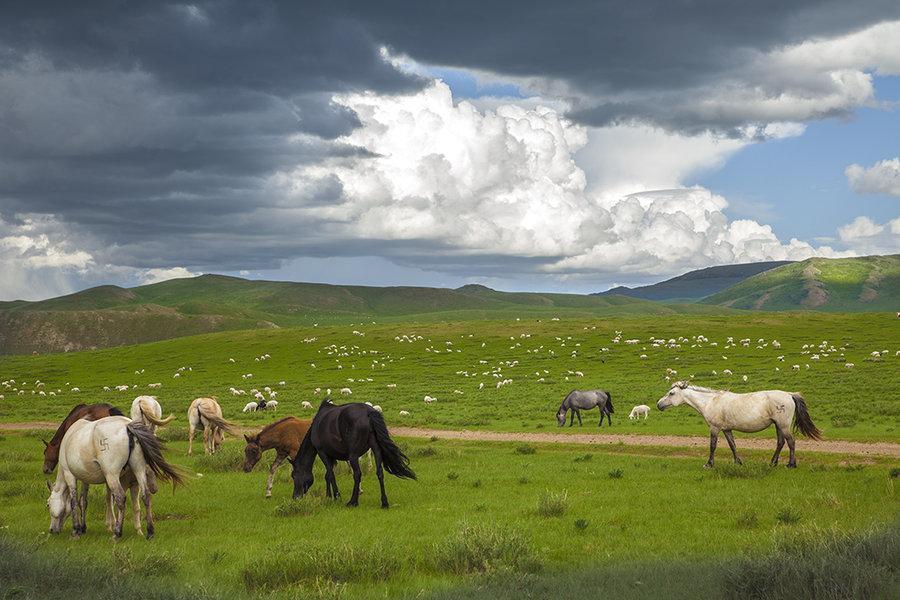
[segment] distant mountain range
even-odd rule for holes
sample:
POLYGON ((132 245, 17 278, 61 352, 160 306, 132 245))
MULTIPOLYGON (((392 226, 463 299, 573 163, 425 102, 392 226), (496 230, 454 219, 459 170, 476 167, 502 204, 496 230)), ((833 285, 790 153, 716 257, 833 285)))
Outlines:
POLYGON ((644 300, 619 296, 601 297, 571 294, 506 293, 478 285, 469 285, 456 289, 417 287, 370 287, 248 280, 218 275, 204 275, 194 278, 178 279, 128 289, 115 286, 100 286, 65 296, 37 302, 0 302, 0 354, 71 351, 141 343, 188 335, 228 330, 342 323, 366 320, 454 320, 527 316, 551 318, 558 315, 579 316, 630 314, 662 315, 710 310, 696 305, 664 305, 644 300))
POLYGON ((764 262, 728 265, 711 267, 695 270, 655 284, 632 288, 620 286, 593 295, 619 295, 658 301, 671 301, 675 300, 690 301, 701 299, 726 289, 752 276, 790 263, 792 261, 772 261, 764 262))
POLYGON ((841 259, 814 259, 793 263, 758 263, 701 269, 651 286, 631 289, 619 288, 597 295, 501 292, 481 285, 467 285, 457 289, 414 287, 373 287, 248 280, 218 275, 207 275, 130 288, 103 286, 48 300, 0 302, 0 354, 63 352, 141 343, 216 331, 360 322, 372 320, 414 322, 526 317, 537 318, 631 315, 726 314, 735 309, 768 310, 900 311, 900 255, 841 259))

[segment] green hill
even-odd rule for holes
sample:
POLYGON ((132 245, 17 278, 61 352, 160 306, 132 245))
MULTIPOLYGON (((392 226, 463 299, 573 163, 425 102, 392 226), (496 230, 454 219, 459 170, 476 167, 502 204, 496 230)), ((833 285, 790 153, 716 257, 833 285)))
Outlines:
POLYGON ((758 310, 811 310, 856 312, 863 311, 889 311, 900 310, 900 255, 838 259, 813 258, 800 262, 788 264, 753 276, 723 291, 702 299, 702 303, 734 308, 758 310))
POLYGON ((763 262, 715 266, 696 270, 655 284, 631 288, 624 286, 619 286, 594 295, 618 295, 657 301, 698 300, 726 289, 756 274, 790 263, 790 261, 770 261, 763 262))
POLYGON ((37 302, 19 301, 0 303, 0 354, 60 352, 134 344, 218 331, 371 321, 409 320, 414 321, 463 320, 508 316, 543 315, 548 319, 558 315, 581 316, 629 314, 661 315, 706 312, 720 308, 675 305, 666 306, 644 300, 617 296, 602 297, 568 294, 506 293, 475 285, 455 289, 416 287, 370 287, 248 280, 217 275, 204 275, 196 278, 179 279, 127 289, 114 286, 101 286, 65 296, 37 302))

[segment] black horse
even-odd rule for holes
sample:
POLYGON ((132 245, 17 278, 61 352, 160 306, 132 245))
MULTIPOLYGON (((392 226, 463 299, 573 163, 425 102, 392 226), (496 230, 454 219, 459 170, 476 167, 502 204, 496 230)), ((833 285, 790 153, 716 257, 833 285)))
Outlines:
POLYGON ((391 474, 401 478, 416 479, 416 474, 408 467, 409 459, 389 436, 382 414, 362 402, 335 406, 327 397, 321 404, 293 462, 292 476, 294 483, 293 499, 297 499, 307 492, 313 483, 313 465, 317 455, 325 465, 326 495, 338 499, 340 495, 334 473, 335 461, 349 461, 354 477, 354 489, 347 506, 357 506, 360 490, 361 472, 358 459, 371 448, 373 454, 380 486, 382 509, 389 506, 384 486, 383 467, 391 474))

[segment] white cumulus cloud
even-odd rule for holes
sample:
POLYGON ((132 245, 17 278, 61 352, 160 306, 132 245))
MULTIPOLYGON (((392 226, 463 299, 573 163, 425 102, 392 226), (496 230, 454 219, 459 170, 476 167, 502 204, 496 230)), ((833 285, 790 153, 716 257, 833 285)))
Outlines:
POLYGON ((200 274, 190 271, 183 267, 174 267, 170 268, 153 268, 144 270, 139 276, 141 284, 151 284, 158 283, 172 279, 194 277, 200 274))
POLYGON ((900 196, 900 157, 880 161, 868 168, 862 166, 858 164, 851 164, 845 170, 845 174, 851 187, 856 193, 865 194, 881 194, 895 196, 900 196))

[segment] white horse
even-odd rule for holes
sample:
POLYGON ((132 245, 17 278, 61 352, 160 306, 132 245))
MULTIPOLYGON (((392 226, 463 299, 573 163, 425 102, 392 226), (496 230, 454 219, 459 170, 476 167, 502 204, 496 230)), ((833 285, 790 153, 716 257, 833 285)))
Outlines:
POLYGON ((811 419, 804 399, 799 393, 771 390, 741 394, 695 386, 680 380, 674 384, 667 394, 658 401, 657 406, 660 410, 686 403, 702 415, 710 428, 710 455, 705 467, 712 467, 719 431, 723 432, 732 451, 735 463, 742 464, 737 454, 732 431, 755 432, 764 430, 774 423, 777 435, 777 445, 771 464, 777 465, 783 445, 787 442, 790 451, 788 467, 796 467, 794 437, 791 432, 791 425, 811 439, 820 440, 822 435, 811 419))
POLYGON ((628 417, 630 420, 634 420, 640 416, 643 416, 645 421, 650 413, 650 407, 646 405, 638 405, 633 407, 628 417))
POLYGON ((215 398, 197 398, 193 400, 188 410, 189 432, 189 442, 188 455, 192 454, 192 446, 195 430, 199 428, 203 430, 204 447, 207 454, 211 454, 217 451, 223 440, 225 432, 232 432, 231 424, 223 419, 221 408, 215 398))
POLYGON ((133 402, 131 408, 131 417, 133 421, 142 423, 154 434, 158 426, 164 426, 176 418, 172 415, 164 419, 162 417, 162 408, 155 396, 138 396, 133 402))
POLYGON ((183 482, 179 470, 164 460, 162 443, 143 425, 123 416, 109 416, 96 421, 78 420, 68 429, 60 445, 60 456, 57 480, 53 486, 48 483, 51 493, 47 503, 51 516, 50 533, 59 533, 70 512, 73 522, 73 536, 79 536, 86 531, 86 510, 89 484, 106 483, 113 505, 113 533, 116 538, 121 537, 125 508, 125 492, 120 479, 123 469, 128 467, 135 478, 146 512, 148 540, 155 533, 151 507, 152 489, 148 482, 148 471, 176 485, 183 482), (80 497, 76 487, 79 480, 83 485, 80 497))

